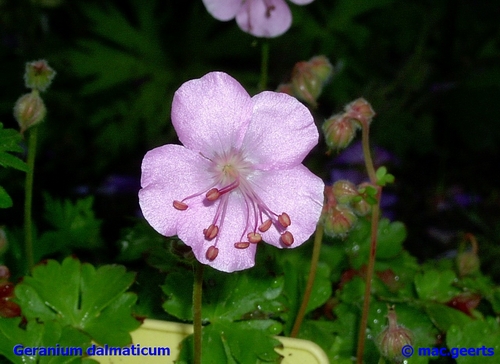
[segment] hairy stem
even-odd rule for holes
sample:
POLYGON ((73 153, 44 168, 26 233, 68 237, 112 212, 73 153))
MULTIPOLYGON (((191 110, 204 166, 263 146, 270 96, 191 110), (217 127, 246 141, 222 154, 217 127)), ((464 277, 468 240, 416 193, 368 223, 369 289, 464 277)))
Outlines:
POLYGON ((269 49, 269 42, 265 39, 262 44, 261 53, 261 71, 259 85, 259 90, 262 91, 266 89, 267 87, 268 71, 269 49))
POLYGON ((202 295, 203 273, 204 266, 196 260, 195 265, 195 272, 193 292, 193 312, 194 346, 193 344, 194 352, 194 364, 201 364, 202 346, 202 295))
POLYGON ((301 306, 299 310, 292 329, 290 336, 293 337, 297 337, 303 320, 305 315, 308 304, 314 283, 318 264, 321 247, 322 240, 324 229, 322 224, 318 224, 315 234, 313 249, 311 261, 311 266, 306 287, 302 301, 301 306))
MULTIPOLYGON (((362 315, 360 323, 358 335, 357 358, 357 363, 362 364, 366 337, 366 333, 371 293, 372 281, 376 256, 378 226, 380 211, 380 202, 382 190, 378 185, 377 190, 377 203, 372 207, 371 224, 370 253, 366 275, 366 281, 363 306, 362 311, 362 315)), ((369 139, 369 124, 366 122, 362 122, 362 144, 366 169, 372 184, 376 186, 376 175, 370 150, 369 139)))
POLYGON ((33 189, 34 173, 36 150, 38 127, 34 126, 29 129, 28 152, 27 160, 28 168, 26 176, 25 189, 24 218, 25 248, 25 252, 28 270, 31 271, 34 265, 33 237, 32 216, 32 203, 33 189))

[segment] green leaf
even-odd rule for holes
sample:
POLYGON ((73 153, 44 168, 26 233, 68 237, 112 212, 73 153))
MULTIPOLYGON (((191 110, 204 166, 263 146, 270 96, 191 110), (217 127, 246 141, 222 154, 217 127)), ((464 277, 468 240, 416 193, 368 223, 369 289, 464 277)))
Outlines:
POLYGON ((102 221, 96 218, 93 209, 94 198, 91 196, 72 202, 69 200, 59 200, 51 198, 48 194, 45 194, 45 219, 57 230, 51 230, 44 232, 36 242, 37 261, 50 253, 60 252, 69 253, 73 247, 88 249, 96 248, 102 244, 100 233, 102 221))
MULTIPOLYGON (((403 223, 397 221, 393 222, 383 217, 379 222, 378 226, 377 245, 377 250, 376 255, 377 259, 392 259, 402 252, 403 249, 402 244, 406 238, 406 229, 403 223)), ((360 269, 368 260, 370 249, 370 244, 371 224, 369 220, 360 219, 353 230, 350 232, 345 244, 347 253, 350 257, 353 268, 360 269)))
POLYGON ((447 331, 452 325, 456 325, 460 327, 463 327, 473 319, 464 313, 458 310, 449 307, 442 304, 434 303, 428 303, 424 306, 429 317, 433 322, 437 328, 443 331, 447 331))
POLYGON ((86 349, 91 343, 90 337, 84 333, 72 327, 68 326, 62 327, 57 321, 48 321, 43 324, 35 321, 29 321, 24 329, 20 328, 20 318, 14 318, 10 319, 0 319, 0 353, 14 363, 38 363, 42 364, 49 363, 53 364, 72 363, 82 363, 82 358, 78 356, 80 348, 83 355, 86 349), (56 348, 58 346, 62 348, 74 348, 72 352, 77 356, 50 356, 28 355, 18 355, 14 354, 13 349, 16 345, 21 345, 24 347, 37 347, 56 348))
MULTIPOLYGON (((212 323, 221 322, 229 322, 251 318, 264 318, 269 314, 274 314, 283 309, 277 299, 282 292, 284 283, 283 275, 276 277, 269 274, 266 269, 259 267, 253 269, 229 274, 206 268, 204 273, 203 314, 203 319, 212 323)), ((164 309, 170 314, 184 320, 192 320, 192 298, 193 274, 190 270, 169 273, 162 288, 167 295, 167 298, 163 305, 164 309)))
POLYGON ((406 238, 407 234, 404 224, 398 221, 391 223, 388 219, 384 218, 380 220, 378 228, 377 249, 376 257, 380 259, 385 259, 392 258, 401 253, 402 249, 403 249, 402 244, 406 238))
POLYGON ((452 356, 456 360, 458 364, 469 364, 498 363, 498 358, 497 356, 500 351, 500 327, 498 321, 491 317, 484 320, 475 320, 467 323, 461 327, 457 325, 452 325, 447 332, 446 337, 446 342, 452 356))
POLYGON ((454 272, 450 270, 439 271, 434 269, 431 269, 419 274, 415 275, 415 287, 418 294, 421 299, 440 302, 447 302, 461 291, 452 285, 452 284, 458 280, 454 272))
POLYGON ((29 320, 36 319, 42 322, 56 320, 63 325, 70 325, 74 328, 89 332, 96 341, 113 345, 125 345, 131 342, 130 336, 124 331, 130 331, 138 327, 140 323, 131 317, 131 307, 135 301, 135 295, 124 293, 134 281, 134 274, 126 272, 124 267, 108 265, 95 269, 91 264, 82 264, 74 258, 67 258, 60 264, 50 259, 43 265, 36 266, 33 270, 32 277, 28 276, 15 288, 16 296, 23 313, 29 320), (105 331, 98 333, 98 329, 105 331))
MULTIPOLYGON (((270 335, 263 334, 261 330, 248 328, 241 323, 234 323, 230 325, 226 323, 210 324, 204 327, 202 333, 202 362, 207 364, 232 363, 280 363, 281 357, 274 349, 282 344, 270 335)), ((182 347, 179 359, 179 363, 193 363, 192 335, 182 342, 182 347)))
POLYGON ((11 198, 6 191, 1 185, 0 188, 0 208, 8 208, 12 206, 13 204, 13 202, 11 198))
MULTIPOLYGON (((194 277, 193 272, 173 272, 168 274, 162 287, 163 292, 167 295, 167 298, 163 304, 165 311, 174 316, 182 320, 189 321, 193 319, 192 305, 193 287, 194 277)), ((205 314, 204 310, 201 311, 205 314)))
POLYGON ((4 167, 9 167, 17 169, 26 172, 27 170, 27 166, 25 162, 9 153, 7 152, 15 152, 19 153, 24 152, 20 145, 22 138, 19 132, 13 129, 3 129, 3 125, 4 124, 0 123, 0 165, 4 167))

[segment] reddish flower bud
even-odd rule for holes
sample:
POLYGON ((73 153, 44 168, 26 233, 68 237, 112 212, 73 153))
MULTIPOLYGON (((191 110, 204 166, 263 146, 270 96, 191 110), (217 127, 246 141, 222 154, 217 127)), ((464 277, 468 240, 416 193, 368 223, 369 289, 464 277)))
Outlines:
POLYGON ((473 274, 479 272, 480 266, 480 261, 478 256, 475 252, 471 251, 467 251, 458 254, 456 258, 456 262, 458 273, 462 277, 473 274))
POLYGON ((56 73, 48 64, 46 60, 39 60, 35 61, 26 63, 24 78, 26 87, 43 92, 49 87, 56 73))
POLYGON ((1 265, 0 266, 0 283, 8 281, 10 277, 10 272, 7 266, 1 265))
POLYGON ((465 240, 468 240, 472 246, 472 251, 464 251, 464 242, 462 243, 458 254, 456 258, 456 263, 458 272, 461 277, 473 274, 479 272, 480 266, 480 261, 477 253, 478 251, 478 245, 477 240, 473 234, 467 233, 469 234, 465 234, 465 240))
POLYGON ((324 231, 326 235, 334 237, 345 237, 350 230, 354 227, 357 221, 357 216, 353 212, 349 206, 345 205, 337 205, 328 211, 324 216, 324 231))
POLYGON ((397 314, 392 306, 389 310, 387 317, 389 322, 388 326, 378 335, 377 340, 378 346, 382 356, 394 362, 399 363, 406 359, 402 352, 403 348, 408 345, 412 345, 413 340, 413 336, 412 332, 397 323, 397 314))
POLYGON ((375 113, 372 107, 369 102, 368 102, 363 98, 359 98, 345 106, 346 115, 351 118, 358 120, 362 123, 366 122, 368 125, 372 119, 375 115, 375 113))
POLYGON ((22 133, 29 128, 41 122, 44 118, 46 114, 46 108, 43 101, 40 96, 38 90, 34 90, 30 93, 22 96, 16 101, 14 108, 14 116, 18 122, 22 133))
POLYGON ((317 107, 317 99, 321 93, 325 84, 330 78, 333 71, 333 67, 325 56, 316 56, 307 61, 303 61, 296 63, 292 72, 291 85, 291 90, 296 97, 308 103, 313 107, 317 107))
POLYGON ((351 203, 351 206, 356 215, 361 216, 365 216, 369 214, 372 210, 372 207, 366 200, 362 199, 358 201, 356 201, 351 203))
POLYGON ((334 183, 332 187, 332 192, 335 198, 339 204, 346 204, 350 203, 355 196, 358 196, 358 192, 356 186, 352 182, 345 180, 339 180, 334 183))
POLYGON ((279 84, 276 90, 276 92, 279 92, 287 94, 291 96, 295 96, 294 94, 293 87, 291 83, 282 83, 280 84, 279 84))
POLYGON ((325 139, 327 144, 330 149, 335 150, 340 150, 346 148, 350 144, 354 137, 359 126, 351 119, 344 117, 344 114, 338 114, 331 117, 324 122, 322 129, 325 135, 325 139))
POLYGON ((319 55, 321 56, 316 56, 310 59, 308 63, 310 63, 311 71, 323 85, 330 79, 333 73, 333 67, 327 57, 323 55, 319 55))

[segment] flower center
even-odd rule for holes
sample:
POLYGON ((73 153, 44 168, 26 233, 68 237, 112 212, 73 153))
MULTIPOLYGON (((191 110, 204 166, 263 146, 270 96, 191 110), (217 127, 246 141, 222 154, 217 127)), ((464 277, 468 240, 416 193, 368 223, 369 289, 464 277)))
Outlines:
POLYGON ((262 239, 261 233, 267 232, 273 225, 281 235, 281 243, 285 246, 291 246, 294 241, 293 235, 287 230, 291 223, 289 215, 285 212, 278 214, 272 211, 256 193, 251 182, 251 177, 255 170, 253 164, 246 159, 243 152, 232 148, 230 151, 215 155, 211 158, 207 158, 211 163, 207 171, 212 183, 205 189, 182 199, 173 201, 173 207, 181 212, 189 208, 188 201, 197 197, 202 197, 205 201, 217 203, 216 212, 210 225, 203 230, 204 239, 209 241, 214 240, 214 244, 207 249, 206 256, 208 260, 213 261, 217 256, 219 251, 217 247, 218 239, 223 228, 225 218, 227 211, 229 198, 232 193, 239 193, 244 198, 245 214, 245 223, 240 236, 235 237, 234 248, 239 249, 246 249, 252 244, 259 243, 262 239))

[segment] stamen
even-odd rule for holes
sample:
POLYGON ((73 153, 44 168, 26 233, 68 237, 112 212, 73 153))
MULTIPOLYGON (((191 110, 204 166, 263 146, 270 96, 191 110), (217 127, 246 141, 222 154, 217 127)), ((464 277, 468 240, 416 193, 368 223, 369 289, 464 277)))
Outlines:
POLYGON ((292 245, 294 241, 293 235, 289 232, 287 231, 281 235, 281 241, 284 245, 288 247, 292 245))
POLYGON ((251 232, 247 234, 247 237, 250 243, 257 243, 261 241, 262 240, 262 236, 259 233, 251 232))
POLYGON ((272 221, 273 220, 269 219, 264 222, 258 227, 258 230, 262 232, 266 232, 272 225, 272 221))
POLYGON ((203 230, 204 235, 206 240, 211 240, 217 236, 219 229, 217 225, 211 224, 208 228, 203 230))
POLYGON ((234 243, 234 247, 238 249, 245 249, 249 247, 250 245, 250 243, 248 242, 236 242, 238 243, 234 243))
POLYGON ((173 203, 173 207, 178 210, 181 211, 183 211, 187 209, 188 207, 188 205, 180 201, 176 200, 174 200, 173 203))
POLYGON ((285 228, 286 228, 291 225, 291 220, 288 214, 284 212, 282 214, 278 216, 278 220, 281 225, 285 228))
POLYGON ((219 249, 214 246, 210 246, 207 250, 206 254, 206 258, 211 261, 212 261, 217 257, 219 250, 219 249))
POLYGON ((216 188, 212 188, 206 193, 206 197, 209 201, 213 201, 217 200, 220 196, 221 195, 220 191, 216 188))

